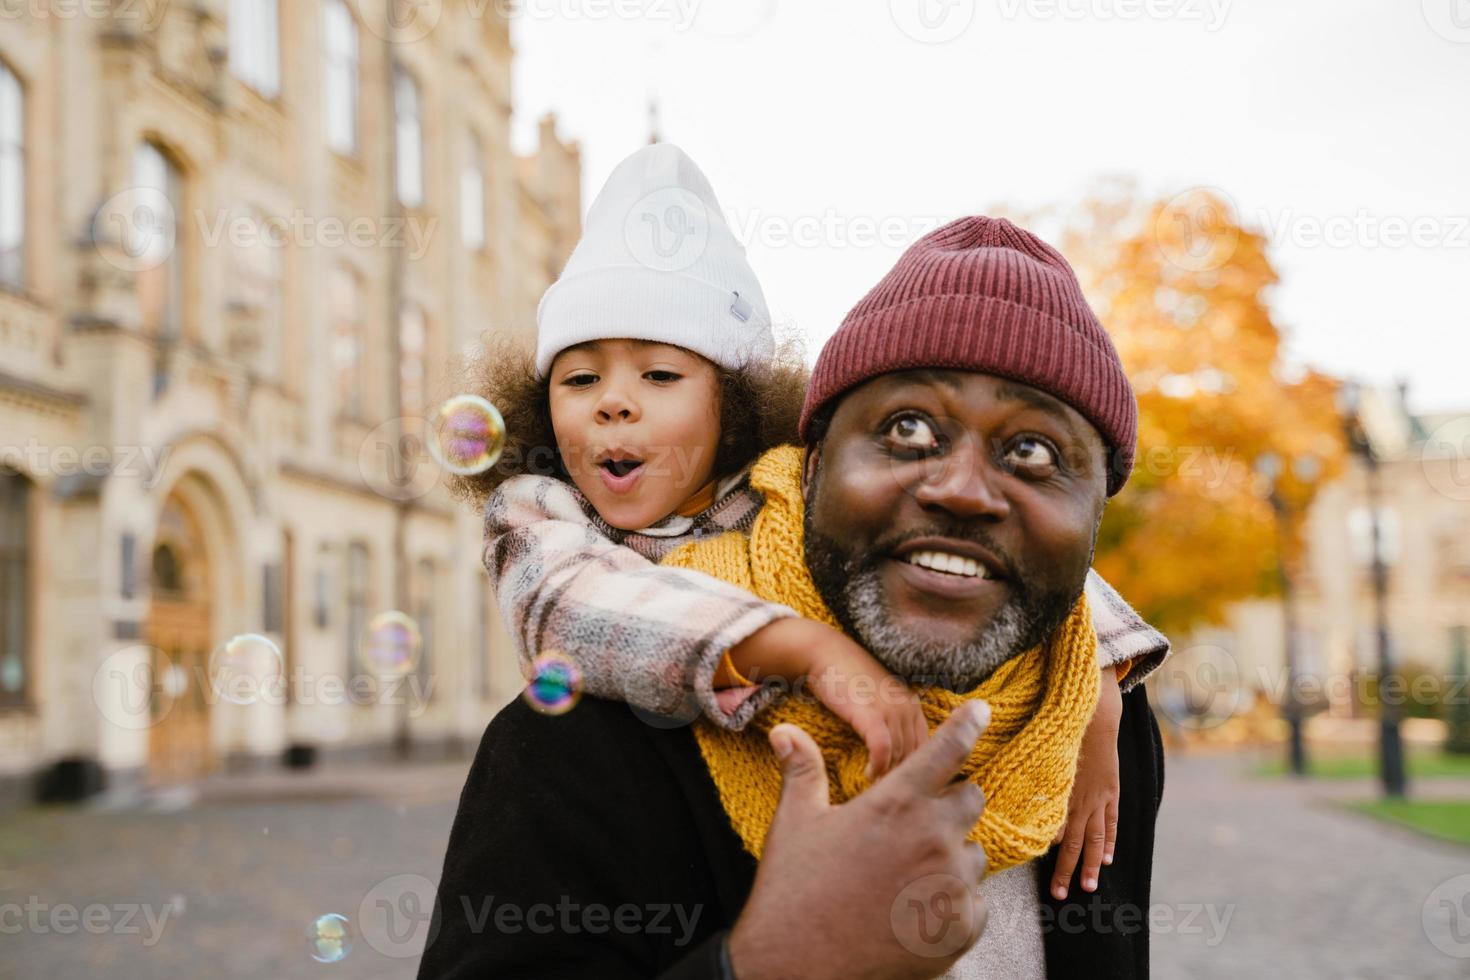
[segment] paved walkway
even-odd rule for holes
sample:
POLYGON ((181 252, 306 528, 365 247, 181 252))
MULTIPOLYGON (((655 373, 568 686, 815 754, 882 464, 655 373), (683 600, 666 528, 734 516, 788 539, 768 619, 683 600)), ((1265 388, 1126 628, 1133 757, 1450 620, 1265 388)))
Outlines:
MULTIPOLYGON (((199 794, 169 794, 140 806, 29 810, 0 819, 0 978, 188 978, 412 978, 421 941, 373 934, 369 912, 382 899, 413 921, 419 889, 436 879, 466 762, 446 765, 223 777, 206 783, 199 794), (305 931, 315 918, 330 911, 346 915, 360 932, 343 963, 325 965, 312 961, 305 931), (16 914, 36 917, 15 933, 16 914), (90 913, 95 932, 82 925, 90 913)), ((1470 978, 1470 875, 1470 849, 1437 843, 1339 809, 1325 798, 1372 787, 1244 779, 1242 759, 1171 756, 1154 868, 1155 978, 1470 978)))
MULTIPOLYGON (((1284 779, 1256 780, 1241 775, 1249 766, 1242 758, 1173 756, 1169 760, 1156 846, 1153 900, 1172 919, 1173 929, 1159 931, 1152 942, 1154 975, 1161 978, 1335 978, 1470 978, 1470 848, 1438 842, 1339 808, 1333 799, 1372 799, 1377 789, 1371 781, 1295 783, 1284 779), (1196 905, 1205 907, 1187 925, 1186 916, 1196 905)), ((1425 780, 1410 790, 1423 797, 1470 796, 1470 783, 1425 780)))

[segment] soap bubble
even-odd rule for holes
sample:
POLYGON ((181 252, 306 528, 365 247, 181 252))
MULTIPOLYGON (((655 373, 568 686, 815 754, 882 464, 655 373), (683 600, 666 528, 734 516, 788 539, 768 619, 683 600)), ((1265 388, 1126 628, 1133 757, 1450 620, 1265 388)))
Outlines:
POLYGON ((417 665, 422 643, 421 633, 413 618, 402 612, 394 610, 381 613, 371 619, 365 628, 361 643, 362 661, 369 670, 379 675, 400 676, 410 673, 417 665))
POLYGON ((209 663, 209 675, 211 687, 217 695, 234 704, 247 705, 260 700, 267 689, 279 684, 284 672, 282 655, 278 646, 269 638, 260 634, 248 633, 232 637, 212 653, 209 663))
POLYGON ((307 930, 312 958, 320 963, 333 963, 340 962, 350 953, 354 938, 352 927, 347 917, 340 914, 330 913, 317 918, 307 930))
POLYGON ((556 651, 548 651, 538 656, 532 663, 531 678, 523 695, 530 706, 541 713, 551 715, 564 714, 575 706, 581 695, 582 675, 578 665, 565 655, 556 651))
POLYGON ((430 420, 429 449, 434 458, 445 470, 457 475, 473 475, 489 469, 499 458, 505 446, 506 428, 500 412, 489 401, 474 395, 460 394, 444 402, 430 420))

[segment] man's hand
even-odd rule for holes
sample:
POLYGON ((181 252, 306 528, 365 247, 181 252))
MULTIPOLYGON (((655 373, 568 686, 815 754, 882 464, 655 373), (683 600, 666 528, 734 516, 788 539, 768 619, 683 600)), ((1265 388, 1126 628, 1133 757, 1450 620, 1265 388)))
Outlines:
POLYGON ((952 781, 989 722, 989 707, 981 702, 969 702, 957 709, 924 745, 869 790, 841 806, 831 806, 825 766, 817 746, 804 731, 791 724, 777 725, 768 735, 782 766, 783 788, 751 894, 729 938, 732 964, 739 980, 773 980, 792 977, 925 978, 942 975, 982 935, 987 912, 976 891, 987 864, 983 849, 966 838, 984 808, 983 792, 971 780, 952 781))
POLYGON ((1058 900, 1066 899, 1077 860, 1082 857, 1081 888, 1088 893, 1096 891, 1101 866, 1112 862, 1117 833, 1119 786, 1117 743, 1122 706, 1115 668, 1103 667, 1099 703, 1084 735, 1078 771, 1070 797, 1067 818, 1053 842, 1061 844, 1050 890, 1058 900))

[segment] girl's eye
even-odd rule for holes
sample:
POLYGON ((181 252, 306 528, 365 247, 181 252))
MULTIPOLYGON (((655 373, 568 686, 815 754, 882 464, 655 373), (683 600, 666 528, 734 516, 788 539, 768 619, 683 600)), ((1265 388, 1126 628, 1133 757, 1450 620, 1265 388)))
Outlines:
POLYGON ((644 373, 644 378, 653 382, 663 384, 679 380, 682 376, 672 371, 664 370, 652 370, 644 373))
POLYGON ((924 418, 913 415, 906 415, 893 420, 887 428, 886 433, 891 440, 903 449, 924 452, 932 452, 940 447, 940 440, 935 426, 924 418))
POLYGON ((1011 448, 1006 454, 1006 459, 1015 461, 1011 469, 1023 469, 1031 472, 1048 471, 1056 467, 1059 462, 1058 454, 1049 443, 1034 437, 1022 436, 1013 443, 1011 448))
POLYGON ((564 379, 563 384, 570 387, 577 388, 582 388, 587 387, 594 383, 598 380, 598 376, 590 372, 582 372, 571 375, 564 379))

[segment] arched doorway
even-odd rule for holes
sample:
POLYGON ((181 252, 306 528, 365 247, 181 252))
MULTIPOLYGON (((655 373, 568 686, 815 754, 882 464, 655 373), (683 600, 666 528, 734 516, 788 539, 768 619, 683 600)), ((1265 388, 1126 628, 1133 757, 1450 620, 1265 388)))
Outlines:
POLYGON ((209 562, 199 524, 187 503, 176 494, 168 496, 159 519, 150 565, 151 590, 145 641, 154 651, 154 693, 156 722, 150 727, 148 778, 155 784, 179 782, 199 777, 211 768, 209 702, 206 697, 212 632, 209 562))

